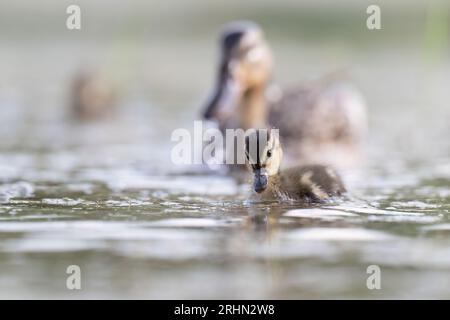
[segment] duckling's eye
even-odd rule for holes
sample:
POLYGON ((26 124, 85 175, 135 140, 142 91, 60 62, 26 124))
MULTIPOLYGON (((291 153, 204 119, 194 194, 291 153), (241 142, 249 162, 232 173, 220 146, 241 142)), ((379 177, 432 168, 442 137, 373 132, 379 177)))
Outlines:
POLYGON ((267 152, 267 156, 269 159, 272 155, 272 152, 273 151, 269 150, 267 152))

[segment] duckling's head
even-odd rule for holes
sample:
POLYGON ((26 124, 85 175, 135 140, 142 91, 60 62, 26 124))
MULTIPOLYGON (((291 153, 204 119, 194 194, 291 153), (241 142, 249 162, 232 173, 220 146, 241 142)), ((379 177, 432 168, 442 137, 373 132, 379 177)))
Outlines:
POLYGON ((279 140, 279 134, 277 129, 251 129, 247 131, 245 139, 245 145, 246 159, 248 166, 252 171, 254 175, 253 189, 258 193, 263 192, 267 187, 270 177, 278 174, 281 164, 283 153, 279 140))
POLYGON ((252 22, 233 22, 224 26, 221 35, 220 45, 221 47, 221 56, 218 71, 218 77, 216 81, 216 87, 213 94, 204 111, 204 118, 209 119, 213 118, 219 122, 224 121, 229 117, 236 114, 236 109, 242 98, 249 90, 256 89, 264 89, 270 77, 272 69, 272 56, 271 51, 265 39, 262 31, 258 25, 252 22))

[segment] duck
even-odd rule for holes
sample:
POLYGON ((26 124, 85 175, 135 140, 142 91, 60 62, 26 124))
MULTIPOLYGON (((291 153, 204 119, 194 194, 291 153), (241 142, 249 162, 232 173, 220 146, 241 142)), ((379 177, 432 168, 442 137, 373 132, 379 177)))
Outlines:
POLYGON ((245 153, 247 166, 253 175, 252 192, 252 200, 277 201, 293 200, 305 203, 321 203, 332 198, 341 196, 347 191, 340 176, 332 167, 324 165, 316 164, 297 166, 282 170, 280 169, 283 156, 283 150, 279 138, 279 133, 277 129, 252 129, 245 135, 245 153))
POLYGON ((73 77, 71 91, 70 107, 73 115, 76 120, 83 121, 90 121, 103 119, 111 117, 114 114, 117 100, 116 88, 112 82, 108 79, 104 73, 96 69, 90 68, 85 68, 77 71, 73 77))
POLYGON ((332 74, 306 85, 286 89, 282 89, 271 82, 274 63, 272 52, 262 30, 256 23, 249 21, 230 22, 222 28, 220 39, 220 56, 215 87, 202 111, 203 120, 213 121, 222 132, 228 129, 241 129, 245 130, 253 128, 270 127, 278 128, 285 150, 287 166, 303 164, 322 164, 342 168, 348 168, 358 164, 361 158, 361 145, 367 130, 367 111, 363 96, 354 86, 339 79, 338 74, 332 74))

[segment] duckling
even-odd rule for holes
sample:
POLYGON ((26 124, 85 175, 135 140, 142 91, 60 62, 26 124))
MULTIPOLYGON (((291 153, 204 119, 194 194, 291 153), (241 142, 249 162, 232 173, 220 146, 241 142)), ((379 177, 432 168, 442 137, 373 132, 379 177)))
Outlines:
POLYGON ((89 69, 79 70, 75 76, 73 82, 71 96, 71 108, 74 115, 78 120, 94 120, 104 118, 111 116, 114 112, 116 101, 116 94, 114 85, 105 77, 105 75, 96 70, 89 69))
POLYGON ((330 167, 322 165, 309 165, 294 167, 280 171, 283 154, 277 131, 265 129, 249 130, 245 137, 245 151, 247 163, 253 174, 253 189, 255 193, 253 197, 256 200, 299 200, 307 203, 318 202, 322 202, 330 197, 341 196, 346 190, 342 181, 338 174, 330 167))
POLYGON ((203 111, 203 118, 215 121, 221 130, 241 128, 245 130, 251 128, 272 127, 280 129, 280 137, 285 147, 288 165, 319 163, 342 167, 351 167, 360 160, 360 145, 365 133, 367 125, 365 104, 360 93, 352 87, 330 77, 304 87, 282 90, 274 85, 269 86, 273 67, 273 57, 269 46, 260 27, 252 22, 232 22, 224 27, 221 36, 221 55, 215 89, 203 111))

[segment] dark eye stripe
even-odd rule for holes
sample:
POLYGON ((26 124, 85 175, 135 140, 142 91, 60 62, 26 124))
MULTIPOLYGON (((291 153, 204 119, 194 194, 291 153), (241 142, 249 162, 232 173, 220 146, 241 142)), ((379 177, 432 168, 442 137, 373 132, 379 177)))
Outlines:
POLYGON ((259 135, 258 133, 256 138, 257 142, 257 163, 259 166, 261 162, 260 160, 259 145, 259 135))
POLYGON ((263 163, 267 158, 267 150, 271 150, 273 143, 270 139, 271 139, 271 134, 270 130, 264 129, 255 129, 254 133, 245 137, 245 150, 247 158, 251 161, 255 160, 252 149, 250 145, 251 142, 254 142, 253 137, 256 138, 256 163, 260 168, 264 166, 263 163), (265 141, 261 142, 261 140, 262 139, 265 141))
POLYGON ((262 168, 263 166, 256 164, 255 165, 251 165, 253 170, 258 170, 262 168))

